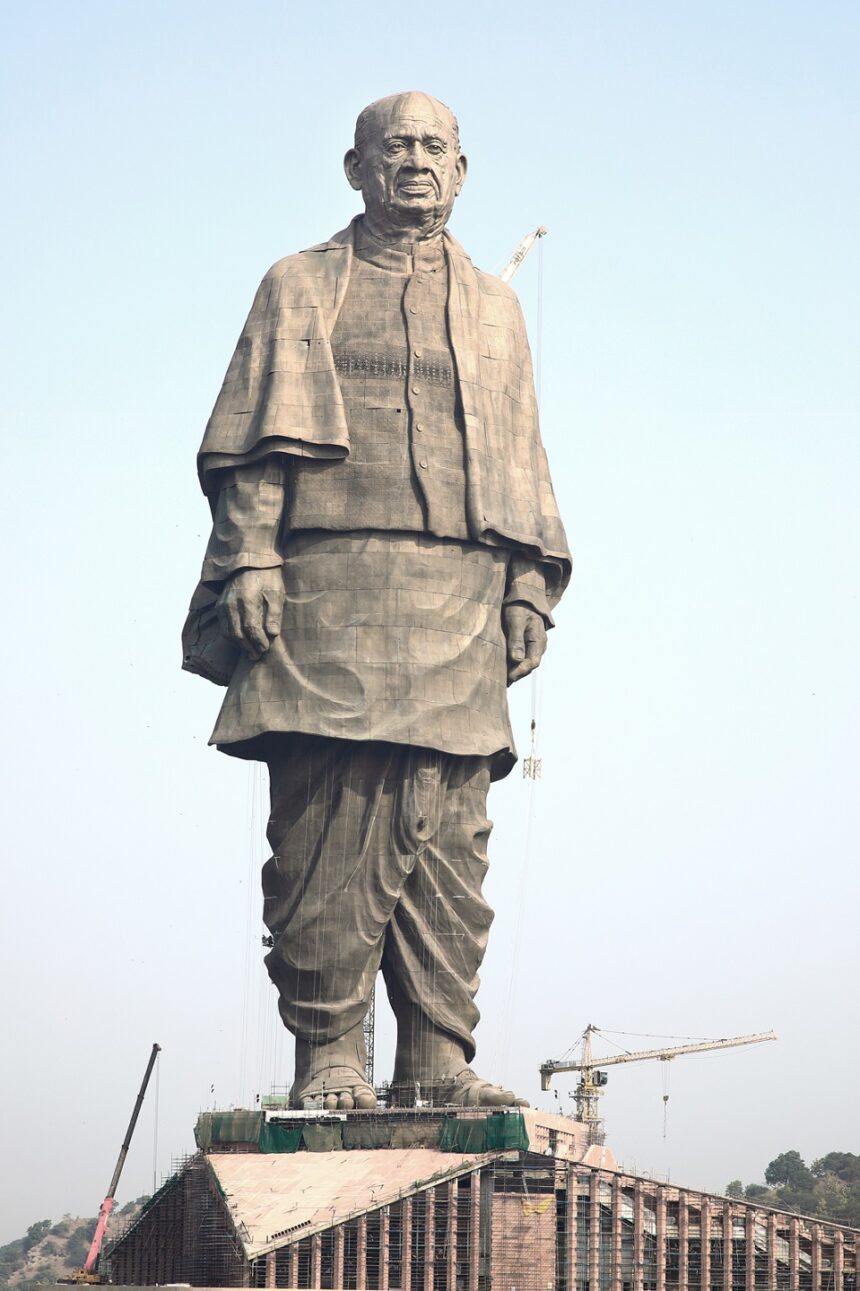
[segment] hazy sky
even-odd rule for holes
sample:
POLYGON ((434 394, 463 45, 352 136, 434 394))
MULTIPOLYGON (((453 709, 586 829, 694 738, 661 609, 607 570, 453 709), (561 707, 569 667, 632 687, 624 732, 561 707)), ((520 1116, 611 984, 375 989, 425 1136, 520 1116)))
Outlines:
MULTIPOLYGON (((609 1142, 625 1164, 717 1190, 733 1177, 756 1181, 778 1151, 857 1150, 858 723, 858 76, 860 8, 833 0, 591 0, 587 3, 296 4, 286 0, 37 3, 7 6, 0 36, 7 147, 4 169, 5 551, 3 1016, 1 1242, 38 1218, 95 1212, 107 1186, 152 1040, 164 1045, 161 1067, 120 1186, 120 1202, 146 1191, 188 1149, 198 1109, 242 1103, 291 1078, 291 1055, 261 963, 259 873, 266 773, 206 748, 222 692, 179 671, 179 632, 209 528, 193 465, 201 432, 258 281, 270 263, 341 228, 358 208, 340 168, 358 109, 386 92, 419 87, 453 105, 472 166, 452 226, 480 268, 498 271, 524 232, 544 222, 543 428, 576 566, 541 675, 539 737, 544 763, 527 850, 528 787, 518 771, 494 789, 489 898, 498 913, 483 976, 477 1069, 540 1103, 537 1064, 568 1049, 587 1022, 624 1031, 717 1037, 776 1027, 780 1044, 675 1062, 663 1138, 663 1063, 618 1068, 604 1098, 609 1142)), ((536 344, 538 253, 515 279, 536 344)), ((533 694, 527 681, 514 694, 515 731, 525 750, 533 694)), ((381 1019, 377 1076, 387 1075, 392 1031, 381 1019)))

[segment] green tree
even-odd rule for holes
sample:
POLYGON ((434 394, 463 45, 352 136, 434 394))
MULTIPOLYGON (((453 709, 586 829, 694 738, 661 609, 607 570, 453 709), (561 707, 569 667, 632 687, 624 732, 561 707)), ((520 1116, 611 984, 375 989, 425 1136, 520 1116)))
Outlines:
POLYGON ((44 1235, 52 1228, 52 1222, 49 1218, 32 1224, 27 1230, 26 1236, 24 1239, 24 1249, 28 1251, 41 1240, 44 1235))
POLYGON ((845 1152, 832 1152, 812 1162, 811 1173, 818 1179, 830 1173, 847 1184, 860 1184, 860 1156, 845 1152))
POLYGON ((771 1186, 782 1186, 801 1192, 812 1191, 815 1181, 812 1173, 796 1150, 790 1150, 781 1154, 771 1161, 765 1171, 765 1182, 771 1186))
POLYGON ((744 1187, 740 1179, 736 1179, 729 1182, 726 1186, 725 1191, 725 1195, 732 1198, 743 1199, 745 1195, 744 1187))

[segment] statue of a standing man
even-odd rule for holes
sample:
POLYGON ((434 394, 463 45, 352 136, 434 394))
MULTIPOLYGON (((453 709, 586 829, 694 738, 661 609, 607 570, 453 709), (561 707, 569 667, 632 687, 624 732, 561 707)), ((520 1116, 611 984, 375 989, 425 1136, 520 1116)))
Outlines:
POLYGON ((398 1026, 392 1094, 403 1103, 421 1096, 456 1105, 509 1106, 516 1098, 472 1072, 478 975, 493 914, 481 896, 490 827, 485 804, 491 779, 506 775, 515 761, 505 687, 537 667, 571 565, 539 435, 529 350, 518 300, 508 285, 477 270, 445 228, 467 172, 456 120, 444 104, 414 91, 382 99, 362 111, 344 164, 348 181, 364 198, 365 213, 328 241, 278 262, 263 279, 205 433, 198 470, 214 516, 213 530, 184 636, 185 666, 228 688, 211 742, 233 756, 267 761, 271 783, 270 858, 263 872, 264 917, 274 942, 266 960, 284 1023, 296 1037, 295 1106, 372 1107, 377 1100, 365 1081, 362 1024, 380 967, 398 1026))

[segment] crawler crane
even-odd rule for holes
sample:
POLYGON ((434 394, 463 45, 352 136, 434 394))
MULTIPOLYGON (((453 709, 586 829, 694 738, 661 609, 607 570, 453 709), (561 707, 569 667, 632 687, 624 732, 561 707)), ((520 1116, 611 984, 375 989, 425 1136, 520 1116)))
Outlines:
POLYGON ((772 1031, 736 1037, 711 1040, 704 1040, 671 1048, 633 1051, 595 1059, 592 1053, 592 1036, 599 1033, 599 1029, 589 1023, 582 1035, 582 1053, 579 1061, 547 1060, 540 1066, 541 1090, 548 1091, 553 1076, 558 1073, 574 1071, 580 1072, 580 1079, 575 1091, 575 1119, 588 1127, 589 1143, 602 1142, 599 1099, 608 1081, 607 1073, 599 1068, 636 1061, 653 1060, 667 1062, 681 1055, 761 1043, 778 1039, 776 1033, 772 1031))

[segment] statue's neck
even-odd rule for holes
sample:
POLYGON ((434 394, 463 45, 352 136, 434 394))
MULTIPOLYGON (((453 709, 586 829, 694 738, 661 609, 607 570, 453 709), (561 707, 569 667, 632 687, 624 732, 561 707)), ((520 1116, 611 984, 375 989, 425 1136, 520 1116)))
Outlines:
POLYGON ((412 226, 402 227, 376 221, 368 212, 363 217, 363 225, 366 232, 383 245, 394 248, 405 249, 419 243, 431 243, 440 239, 444 231, 446 219, 442 217, 426 226, 412 226))

